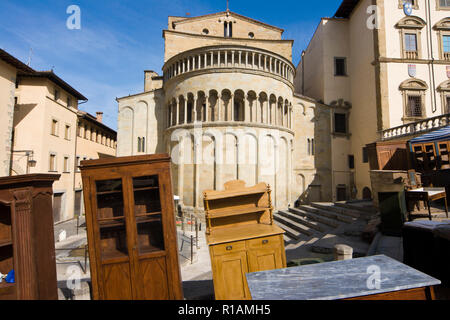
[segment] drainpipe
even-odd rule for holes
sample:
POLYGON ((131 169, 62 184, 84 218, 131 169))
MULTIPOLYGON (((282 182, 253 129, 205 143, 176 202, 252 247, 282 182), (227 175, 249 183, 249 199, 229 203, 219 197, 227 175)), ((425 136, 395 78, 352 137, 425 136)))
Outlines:
POLYGON ((426 9, 427 13, 426 17, 427 21, 427 26, 429 34, 431 61, 431 74, 432 80, 431 78, 432 84, 432 99, 434 100, 432 103, 432 113, 436 112, 437 108, 436 94, 435 75, 434 68, 434 64, 435 58, 434 60, 433 43, 432 45, 433 39, 432 35, 431 16, 431 9, 430 0, 426 1, 426 9))

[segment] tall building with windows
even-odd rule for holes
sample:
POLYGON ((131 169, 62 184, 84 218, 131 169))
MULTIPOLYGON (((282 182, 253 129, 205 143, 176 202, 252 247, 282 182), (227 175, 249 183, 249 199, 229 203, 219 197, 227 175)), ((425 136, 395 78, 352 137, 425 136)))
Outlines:
POLYGON ((194 17, 168 17, 168 28, 163 31, 165 46, 163 73, 159 75, 152 71, 145 71, 144 91, 129 96, 118 98, 118 156, 123 156, 166 152, 172 156, 172 177, 174 193, 179 196, 181 205, 186 209, 203 210, 203 190, 222 190, 225 182, 236 179, 244 180, 249 187, 263 181, 271 185, 273 206, 280 208, 285 208, 297 201, 331 201, 332 182, 330 178, 331 162, 330 138, 331 107, 296 93, 294 89, 295 67, 292 62, 292 40, 282 39, 283 29, 228 11, 194 17))
POLYGON ((95 116, 90 114, 90 113, 78 110, 77 114, 78 118, 77 125, 77 131, 75 157, 75 170, 74 193, 74 215, 79 215, 84 213, 83 189, 81 175, 79 168, 80 162, 86 160, 98 159, 114 157, 116 156, 117 143, 117 132, 103 123, 103 112, 97 112, 95 116))
POLYGON ((101 112, 95 117, 85 112, 78 110, 79 101, 87 101, 84 96, 52 71, 37 71, 24 64, 5 51, 0 50, 0 109, 2 113, 0 131, 1 136, 0 143, 0 176, 17 175, 36 173, 53 173, 61 175, 60 179, 53 184, 53 195, 54 223, 67 220, 82 212, 81 192, 82 188, 80 174, 77 167, 81 160, 115 156, 116 152, 116 132, 102 123, 101 112))
POLYGON ((357 198, 370 197, 371 189, 366 145, 378 141, 407 140, 414 136, 449 124, 450 82, 450 0, 344 0, 333 18, 322 18, 296 70, 295 87, 297 92, 334 106, 332 145, 340 148, 334 147, 332 177, 336 181, 333 199, 340 198, 338 185, 346 186, 348 199, 354 186, 357 198))

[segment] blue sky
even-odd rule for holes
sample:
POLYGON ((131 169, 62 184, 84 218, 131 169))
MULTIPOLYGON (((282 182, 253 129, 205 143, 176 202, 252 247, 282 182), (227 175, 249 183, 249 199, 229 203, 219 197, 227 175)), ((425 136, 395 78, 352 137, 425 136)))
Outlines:
MULTIPOLYGON (((94 114, 98 111, 104 111, 104 122, 112 128, 117 129, 117 103, 114 98, 143 91, 143 70, 154 70, 160 74, 163 63, 164 45, 161 31, 167 27, 167 16, 195 16, 224 11, 226 7, 226 0, 175 0, 167 1, 143 0, 0 0, 0 47, 24 62, 28 63, 32 47, 31 66, 37 70, 49 70, 53 68, 55 73, 88 98, 88 103, 81 105, 80 109, 94 114), (78 5, 81 9, 81 30, 70 30, 66 28, 66 22, 69 16, 66 12, 69 5, 78 5)), ((242 1, 230 0, 230 10, 240 14, 285 29, 283 39, 294 39, 293 60, 295 66, 299 62, 301 51, 306 48, 321 17, 332 17, 342 0, 308 1, 303 0, 291 1, 280 1, 277 6, 271 1, 262 1, 250 0, 242 1)))

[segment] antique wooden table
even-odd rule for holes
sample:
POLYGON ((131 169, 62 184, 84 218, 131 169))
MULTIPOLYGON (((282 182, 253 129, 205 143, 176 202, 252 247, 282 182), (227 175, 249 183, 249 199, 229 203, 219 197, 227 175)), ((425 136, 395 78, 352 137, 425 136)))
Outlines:
POLYGON ((405 192, 405 196, 406 200, 409 219, 411 222, 412 218, 411 213, 411 209, 408 201, 423 201, 427 203, 428 210, 429 214, 429 220, 432 220, 430 205, 430 201, 435 201, 440 199, 444 199, 445 205, 445 210, 448 219, 448 214, 447 199, 446 195, 445 188, 419 188, 417 189, 409 190, 405 192))
POLYGON ((252 273, 247 273, 247 281, 252 299, 257 300, 389 300, 434 300, 433 286, 441 284, 440 280, 434 278, 416 270, 384 255, 378 255, 348 260, 338 261, 252 273))

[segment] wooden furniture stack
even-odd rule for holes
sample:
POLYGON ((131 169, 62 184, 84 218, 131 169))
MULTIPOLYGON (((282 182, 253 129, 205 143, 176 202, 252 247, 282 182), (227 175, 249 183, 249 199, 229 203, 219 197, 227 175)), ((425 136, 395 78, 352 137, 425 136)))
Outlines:
POLYGON ((177 300, 183 298, 178 257, 174 207, 170 170, 170 157, 165 154, 160 155, 152 155, 83 161, 81 167, 83 183, 89 250, 93 299, 100 300, 177 300))
POLYGON ((58 300, 55 254, 52 203, 52 185, 54 181, 59 179, 60 175, 40 174, 29 174, 31 175, 14 176, 0 178, 0 272, 6 274, 14 269, 15 277, 15 283, 0 282, 0 299, 11 300, 58 300))
POLYGON ((383 142, 377 142, 370 144, 366 145, 369 164, 371 170, 408 170, 408 162, 407 141, 385 141, 383 142))
POLYGON ((245 277, 245 273, 284 268, 286 267, 286 260, 283 235, 284 231, 273 223, 273 218, 270 187, 263 182, 252 187, 245 187, 245 182, 238 180, 225 183, 225 191, 204 191, 204 204, 207 225, 206 234, 211 260, 215 294, 216 300, 247 300, 251 298, 245 277))

